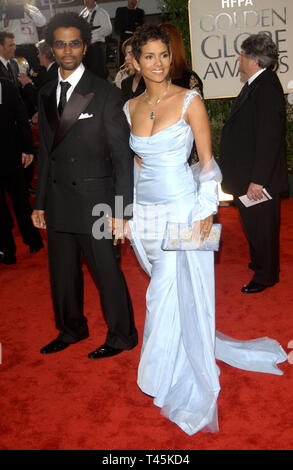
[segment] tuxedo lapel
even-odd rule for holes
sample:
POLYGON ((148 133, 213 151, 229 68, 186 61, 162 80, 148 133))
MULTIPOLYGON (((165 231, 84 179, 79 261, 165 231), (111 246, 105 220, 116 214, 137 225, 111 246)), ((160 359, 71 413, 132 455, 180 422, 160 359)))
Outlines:
POLYGON ((1 60, 0 63, 0 73, 1 77, 5 78, 11 81, 11 76, 10 78, 8 70, 2 62, 1 60))
POLYGON ((226 122, 232 118, 239 110, 241 108, 248 98, 250 94, 252 89, 252 85, 250 86, 247 84, 245 84, 240 93, 236 99, 233 105, 229 116, 226 122))
POLYGON ((242 107, 248 98, 253 92, 254 90, 257 86, 261 86, 261 81, 265 78, 265 74, 267 74, 269 70, 266 70, 260 74, 257 78, 253 80, 253 81, 248 87, 248 89, 241 98, 241 91, 240 93, 232 107, 229 117, 228 117, 226 122, 228 122, 242 107))
POLYGON ((59 116, 57 108, 56 95, 57 81, 57 79, 48 94, 43 96, 43 99, 44 107, 48 123, 53 133, 54 136, 56 132, 59 124, 59 116))
MULTIPOLYGON (((89 80, 86 71, 85 71, 80 81, 75 88, 70 98, 65 107, 60 120, 56 131, 52 151, 60 143, 77 120, 80 115, 86 108, 94 96, 94 92, 90 92, 89 80)), ((56 98, 55 103, 56 105, 56 98)))

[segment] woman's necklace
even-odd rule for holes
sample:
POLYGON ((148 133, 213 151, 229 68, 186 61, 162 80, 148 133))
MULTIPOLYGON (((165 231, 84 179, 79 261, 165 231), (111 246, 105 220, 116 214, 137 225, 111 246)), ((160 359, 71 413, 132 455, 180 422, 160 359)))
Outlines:
POLYGON ((166 89, 163 94, 159 97, 155 103, 153 103, 149 100, 149 96, 148 95, 147 90, 145 90, 145 94, 146 96, 145 101, 153 108, 150 114, 150 118, 152 121, 155 117, 155 107, 159 104, 162 99, 167 93, 169 89, 171 82, 170 80, 166 89))

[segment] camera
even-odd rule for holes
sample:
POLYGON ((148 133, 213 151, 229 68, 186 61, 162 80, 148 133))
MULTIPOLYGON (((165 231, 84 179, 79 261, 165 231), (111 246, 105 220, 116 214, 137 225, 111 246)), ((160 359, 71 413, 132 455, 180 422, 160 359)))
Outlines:
POLYGON ((3 11, 6 15, 6 19, 11 20, 16 19, 20 19, 24 18, 24 0, 7 0, 7 1, 3 9, 3 11))

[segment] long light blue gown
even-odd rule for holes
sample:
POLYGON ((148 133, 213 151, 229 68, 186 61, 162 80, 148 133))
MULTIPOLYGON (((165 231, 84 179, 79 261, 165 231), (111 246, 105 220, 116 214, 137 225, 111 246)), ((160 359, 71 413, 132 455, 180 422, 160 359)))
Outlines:
MULTIPOLYGON (((138 384, 142 391, 154 398, 154 403, 162 409, 162 414, 178 425, 182 430, 191 435, 201 430, 213 432, 218 431, 217 398, 220 390, 219 379, 219 370, 215 358, 242 369, 282 375, 276 364, 286 360, 286 354, 277 342, 268 338, 262 338, 251 341, 238 341, 216 332, 215 321, 214 260, 212 252, 198 251, 163 251, 161 247, 166 221, 181 222, 200 220, 217 211, 217 184, 220 179, 220 171, 213 159, 209 168, 200 170, 199 165, 192 171, 187 162, 193 143, 193 132, 183 117, 191 101, 199 93, 187 90, 185 98, 181 118, 177 123, 149 137, 138 137, 131 133, 130 146, 142 161, 141 169, 135 168, 134 216, 130 223, 132 244, 140 264, 151 278, 146 297, 146 315, 142 349, 138 371, 138 384)), ((130 127, 129 101, 124 108, 130 127)))

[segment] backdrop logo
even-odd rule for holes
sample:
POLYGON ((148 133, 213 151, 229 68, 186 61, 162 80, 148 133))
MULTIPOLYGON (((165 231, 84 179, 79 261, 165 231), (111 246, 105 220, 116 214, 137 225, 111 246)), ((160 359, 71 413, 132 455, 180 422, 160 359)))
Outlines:
POLYGON ((241 51, 241 43, 251 34, 265 32, 271 36, 278 48, 280 65, 278 73, 285 92, 287 92, 288 77, 292 74, 293 64, 293 44, 289 37, 289 32, 293 25, 293 0, 287 0, 234 0, 207 0, 203 2, 199 0, 189 0, 190 25, 192 49, 193 68, 200 76, 204 82, 204 93, 206 98, 229 96, 236 96, 241 88, 238 59, 241 51))

